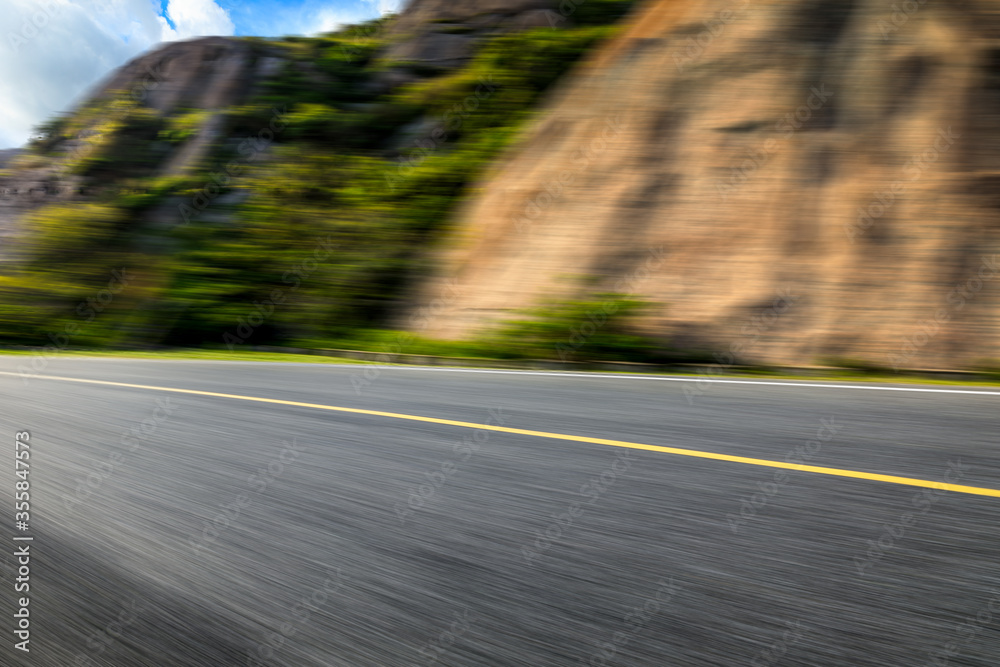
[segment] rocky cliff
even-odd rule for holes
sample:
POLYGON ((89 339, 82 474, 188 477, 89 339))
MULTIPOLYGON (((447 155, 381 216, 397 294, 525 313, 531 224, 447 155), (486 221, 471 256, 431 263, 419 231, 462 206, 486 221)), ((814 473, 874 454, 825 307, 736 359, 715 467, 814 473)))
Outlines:
MULTIPOLYGON (((41 137, 31 153, 15 159, 16 151, 0 152, 0 259, 10 258, 10 245, 18 229, 18 220, 45 205, 87 200, 95 191, 114 187, 117 179, 104 172, 87 179, 80 162, 105 154, 109 161, 117 157, 109 145, 123 128, 108 124, 126 120, 133 108, 148 109, 166 124, 171 118, 201 110, 193 126, 187 129, 190 139, 170 145, 156 144, 156 135, 141 138, 147 147, 139 173, 144 176, 177 176, 195 171, 219 142, 239 135, 242 129, 227 121, 226 111, 259 97, 275 81, 295 77, 319 88, 348 88, 359 85, 325 72, 287 42, 210 37, 165 44, 111 72, 77 107, 47 124, 49 135, 41 137)), ((385 95, 400 85, 416 83, 430 75, 457 68, 471 58, 486 36, 519 31, 541 23, 537 14, 547 15, 544 25, 567 24, 551 0, 495 0, 457 4, 419 0, 410 4, 397 20, 376 22, 354 32, 338 53, 347 62, 369 57, 362 47, 377 44, 377 56, 384 64, 366 85, 375 92, 385 95), (422 65, 432 71, 413 72, 422 65)))
POLYGON ((53 122, 51 136, 42 138, 34 153, 14 152, 7 158, 0 156, 0 190, 0 252, 4 240, 16 236, 19 220, 29 213, 47 205, 87 200, 94 192, 114 185, 115 179, 101 172, 88 179, 81 164, 104 153, 113 155, 114 136, 129 133, 120 125, 136 107, 150 110, 157 118, 164 119, 183 111, 202 110, 207 112, 192 131, 196 139, 174 149, 155 142, 156 134, 140 137, 144 163, 138 173, 149 175, 172 175, 192 167, 202 158, 221 129, 221 111, 246 99, 254 83, 262 80, 268 60, 258 58, 247 42, 219 37, 213 37, 168 44, 137 58, 111 74, 75 109, 53 122))
POLYGON ((634 0, 592 0, 564 11, 552 1, 498 0, 456 3, 416 0, 401 15, 310 37, 262 38, 207 38, 163 45, 116 70, 75 110, 45 123, 22 153, 0 157, 0 343, 44 344, 59 330, 72 345, 147 345, 322 344, 357 331, 385 328, 416 276, 426 271, 426 248, 435 246, 470 184, 510 142, 554 83, 596 44, 615 34, 634 0), (124 267, 136 278, 92 321, 79 323, 79 307, 124 267))
POLYGON ((418 62, 433 66, 451 67, 466 61, 474 51, 477 38, 502 30, 522 29, 532 27, 556 27, 565 20, 555 11, 557 3, 553 0, 476 0, 465 2, 457 2, 446 0, 418 0, 408 5, 392 25, 391 33, 399 38, 386 55, 397 60, 418 62))
MULTIPOLYGON (((70 200, 87 188, 84 180, 74 177, 80 159, 101 151, 100 138, 112 134, 99 127, 123 118, 129 109, 119 104, 118 113, 108 107, 117 100, 150 110, 162 119, 197 110, 206 111, 190 131, 194 139, 149 156, 151 174, 178 175, 197 167, 214 143, 236 132, 225 123, 224 111, 260 95, 274 80, 296 76, 321 87, 349 88, 358 82, 337 79, 285 43, 218 37, 208 37, 165 44, 113 71, 78 106, 49 124, 51 135, 40 140, 43 156, 26 156, 14 161, 15 151, 0 151, 0 178, 0 234, 14 230, 18 218, 42 205, 70 200)), ((339 51, 346 61, 369 57, 360 47, 376 43, 380 69, 366 84, 369 89, 383 95, 404 84, 413 84, 432 74, 454 69, 468 61, 487 37, 538 26, 555 27, 569 24, 554 0, 493 0, 461 3, 415 0, 394 20, 373 23, 356 31, 339 51), (414 67, 428 67, 431 71, 413 72, 414 67)), ((91 185, 107 185, 105 175, 91 185)))
POLYGON ((422 308, 449 286, 424 332, 452 340, 470 336, 546 298, 569 299, 586 290, 633 294, 656 304, 637 326, 675 348, 714 351, 722 364, 741 360, 789 363, 859 362, 901 367, 969 367, 1000 359, 1000 150, 1000 2, 778 1, 650 0, 635 15, 628 30, 576 68, 458 217, 457 229, 441 256, 439 277, 425 286, 422 308))

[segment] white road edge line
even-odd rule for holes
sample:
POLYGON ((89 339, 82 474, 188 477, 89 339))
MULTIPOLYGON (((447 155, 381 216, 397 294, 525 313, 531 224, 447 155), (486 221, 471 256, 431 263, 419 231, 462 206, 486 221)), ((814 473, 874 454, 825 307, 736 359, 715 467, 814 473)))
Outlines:
POLYGON ((459 372, 549 376, 562 377, 583 377, 613 379, 634 379, 679 382, 705 382, 725 384, 740 384, 842 389, 859 389, 872 390, 971 394, 1000 396, 1000 391, 912 387, 876 386, 853 384, 821 384, 795 380, 776 381, 703 378, 635 374, 623 375, 596 373, 572 372, 523 371, 515 370, 444 368, 388 365, 380 367, 404 370, 419 370, 441 372, 459 372))
MULTIPOLYGON (((626 375, 597 373, 506 370, 490 369, 446 368, 405 365, 341 365, 335 364, 325 365, 302 362, 262 362, 244 361, 234 362, 218 361, 218 363, 241 364, 254 364, 269 363, 275 365, 287 365, 304 366, 327 370, 331 368, 349 368, 354 369, 377 367, 381 370, 394 369, 413 371, 448 372, 587 378, 647 380, 674 382, 704 382, 722 384, 733 384, 838 389, 846 389, 955 394, 1000 396, 1000 390, 983 390, 888 386, 853 384, 821 384, 795 380, 773 381, 742 379, 729 379, 631 374, 626 375)), ((173 363, 211 363, 218 360, 178 360, 173 363)), ((174 360, 116 359, 116 361, 158 361, 164 363, 174 360)), ((18 372, 0 371, 0 375, 21 376, 18 372)), ((36 374, 29 377, 45 378, 45 374, 36 374)), ((88 360, 104 360, 97 357, 88 360)))

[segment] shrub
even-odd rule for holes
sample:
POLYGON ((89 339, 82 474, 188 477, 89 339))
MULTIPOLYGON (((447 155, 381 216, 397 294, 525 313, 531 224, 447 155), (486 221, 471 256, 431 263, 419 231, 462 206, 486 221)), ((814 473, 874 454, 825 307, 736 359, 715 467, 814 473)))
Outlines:
POLYGON ((585 361, 611 360, 620 361, 651 361, 662 355, 661 345, 650 339, 635 333, 630 326, 632 320, 650 305, 646 302, 620 294, 605 293, 578 300, 564 301, 550 300, 543 305, 526 311, 527 318, 507 322, 494 334, 500 347, 519 356, 546 359, 585 361))

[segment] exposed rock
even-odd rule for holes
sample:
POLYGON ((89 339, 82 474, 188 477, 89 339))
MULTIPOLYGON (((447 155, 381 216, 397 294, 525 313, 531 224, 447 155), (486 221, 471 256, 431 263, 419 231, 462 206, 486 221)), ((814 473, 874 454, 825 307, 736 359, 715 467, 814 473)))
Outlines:
POLYGON ((496 30, 523 30, 541 26, 550 27, 555 23, 561 25, 565 22, 552 20, 551 16, 560 17, 553 11, 558 5, 557 0, 470 0, 459 2, 452 0, 412 0, 390 28, 390 35, 395 36, 396 42, 383 56, 389 61, 415 62, 445 69, 459 67, 474 53, 476 37, 492 33, 496 30))
MULTIPOLYGON (((21 218, 27 213, 39 207, 48 201, 55 201, 70 195, 74 183, 59 180, 54 169, 43 167, 34 167, 30 164, 24 164, 25 155, 13 155, 8 162, 15 176, 0 177, 0 249, 6 250, 5 246, 17 235, 21 218)), ((10 260, 9 253, 4 252, 0 254, 0 260, 10 260)))
POLYGON ((198 166, 199 162, 203 159, 210 148, 219 141, 224 125, 224 118, 222 112, 216 112, 207 117, 198 130, 197 136, 186 142, 179 150, 175 152, 162 169, 163 175, 169 176, 179 175, 198 166))
POLYGON ((453 282, 425 333, 449 339, 469 336, 547 297, 575 297, 582 288, 566 276, 598 276, 594 289, 630 293, 659 304, 639 326, 673 343, 721 351, 721 358, 794 363, 850 358, 883 365, 961 367, 1000 357, 1000 177, 1000 19, 997 2, 919 5, 914 13, 897 15, 888 0, 741 2, 653 0, 622 35, 598 51, 563 84, 541 116, 461 214, 457 232, 441 258, 442 274, 425 287, 422 307, 441 296, 443 284, 453 282))
POLYGON ((561 14, 550 9, 536 9, 520 13, 506 20, 504 25, 514 30, 527 30, 535 28, 546 28, 563 27, 566 20, 561 14))
MULTIPOLYGON (((140 104, 167 115, 179 108, 219 109, 238 103, 245 95, 251 83, 248 74, 252 57, 251 49, 245 42, 219 37, 212 37, 168 44, 134 59, 113 73, 85 99, 84 105, 108 99, 123 90, 140 104)), ((80 196, 82 178, 68 174, 65 168, 79 157, 92 130, 84 128, 76 138, 64 141, 53 148, 56 157, 51 159, 25 154, 16 159, 0 159, 7 163, 8 175, 0 175, 0 242, 5 244, 17 230, 18 220, 31 211, 46 204, 69 201, 80 196)), ((175 174, 199 162, 219 129, 219 118, 216 114, 208 116, 198 136, 170 158, 164 166, 164 173, 175 174)))
POLYGON ((390 56, 392 60, 417 62, 443 68, 451 68, 458 67, 473 54, 473 37, 466 35, 426 32, 415 37, 404 41, 392 48, 390 56))
POLYGON ((407 34, 417 31, 421 31, 436 22, 459 22, 472 25, 472 20, 486 16, 510 16, 536 9, 548 9, 556 7, 558 3, 552 0, 465 0, 458 2, 454 0, 412 0, 400 14, 392 29, 395 34, 407 34))
POLYGON ((503 22, 509 18, 507 14, 491 13, 474 16, 467 19, 463 24, 473 29, 492 29, 500 26, 503 22))
POLYGON ((23 151, 20 149, 5 149, 0 151, 0 168, 4 168, 9 162, 19 155, 23 151))
POLYGON ((422 78, 418 75, 400 68, 392 68, 381 72, 369 82, 367 90, 369 92, 380 94, 384 94, 398 87, 419 81, 422 78))
POLYGON ((247 74, 252 48, 244 41, 221 37, 208 37, 170 43, 136 58, 117 70, 89 96, 88 101, 108 96, 114 91, 128 91, 133 98, 163 114, 168 114, 179 106, 204 109, 217 108, 235 103, 245 90, 249 80, 247 74))

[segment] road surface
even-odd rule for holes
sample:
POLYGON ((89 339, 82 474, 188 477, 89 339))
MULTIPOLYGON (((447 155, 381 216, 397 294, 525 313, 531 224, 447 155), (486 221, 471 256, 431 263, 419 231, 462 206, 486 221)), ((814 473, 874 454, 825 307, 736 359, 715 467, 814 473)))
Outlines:
POLYGON ((847 666, 1000 665, 1000 393, 984 390, 911 391, 810 382, 701 383, 653 378, 324 365, 52 358, 42 376, 25 379, 16 372, 26 357, 0 357, 0 431, 8 449, 2 477, 2 665, 192 665, 397 666, 424 665, 847 666), (14 439, 22 431, 30 432, 30 523, 26 532, 14 529, 14 439), (30 654, 15 649, 16 555, 30 544, 30 654))

